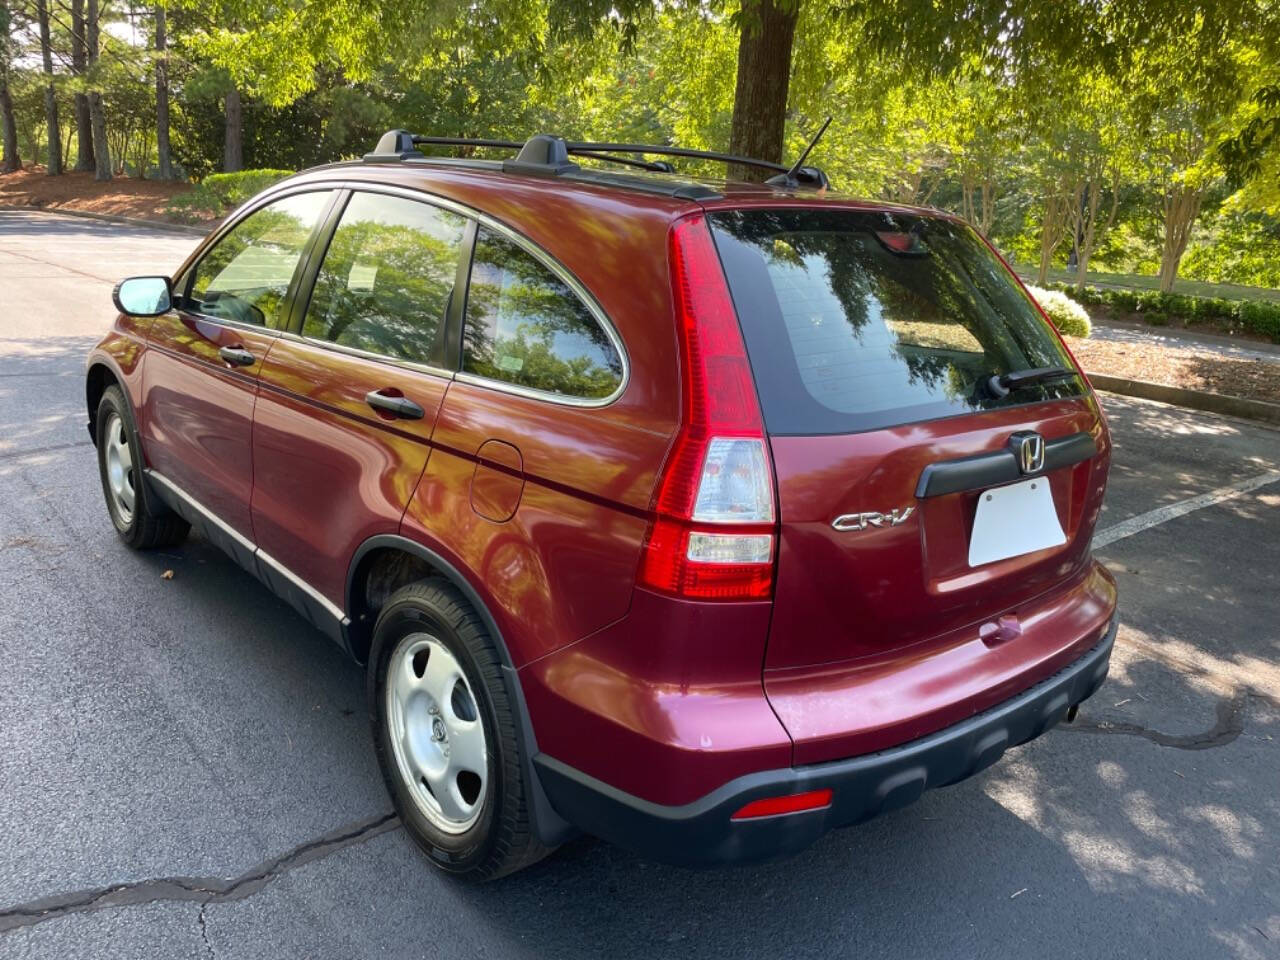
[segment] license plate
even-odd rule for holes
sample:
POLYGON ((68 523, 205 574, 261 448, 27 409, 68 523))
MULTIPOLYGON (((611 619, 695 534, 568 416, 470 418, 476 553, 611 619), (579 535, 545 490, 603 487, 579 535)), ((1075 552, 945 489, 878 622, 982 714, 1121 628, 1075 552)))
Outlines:
POLYGON ((1064 544, 1066 539, 1055 508, 1048 479, 1042 477, 1006 486, 990 489, 980 495, 970 542, 968 562, 973 567, 1064 544))

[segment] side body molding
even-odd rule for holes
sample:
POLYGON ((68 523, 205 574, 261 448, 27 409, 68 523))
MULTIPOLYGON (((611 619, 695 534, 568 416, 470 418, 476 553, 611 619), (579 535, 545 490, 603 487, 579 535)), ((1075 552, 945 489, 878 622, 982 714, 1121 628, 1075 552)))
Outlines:
POLYGON ((266 586, 296 609, 308 622, 349 652, 348 633, 350 623, 344 612, 277 560, 264 552, 254 543, 226 523, 211 510, 154 469, 146 469, 145 476, 151 489, 164 502, 210 541, 224 551, 244 569, 262 581, 266 586))

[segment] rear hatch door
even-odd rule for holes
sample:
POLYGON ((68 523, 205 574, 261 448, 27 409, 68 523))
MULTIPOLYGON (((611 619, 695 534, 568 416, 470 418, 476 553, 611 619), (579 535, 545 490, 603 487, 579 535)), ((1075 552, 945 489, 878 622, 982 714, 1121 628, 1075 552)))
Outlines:
POLYGON ((1096 402, 1061 341, 1001 261, 969 227, 945 217, 828 207, 820 209, 770 208, 713 212, 710 218, 750 355, 774 462, 780 521, 776 598, 765 667, 778 670, 873 657, 923 655, 946 634, 968 624, 999 623, 999 616, 1071 577, 1085 562, 1105 479, 1107 443, 1096 402), (1013 386, 991 378, 1050 368, 1066 371, 1013 386))

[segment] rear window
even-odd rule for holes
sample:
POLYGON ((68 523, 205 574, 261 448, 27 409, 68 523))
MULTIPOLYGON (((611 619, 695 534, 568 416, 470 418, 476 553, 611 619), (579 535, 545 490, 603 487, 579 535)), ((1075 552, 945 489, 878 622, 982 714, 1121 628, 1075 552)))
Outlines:
POLYGON ((1039 367, 1075 367, 1051 329, 999 260, 970 228, 948 220, 888 213, 829 210, 748 210, 714 214, 710 220, 742 326, 768 430, 774 434, 826 434, 864 431, 1010 405, 1080 395, 1085 389, 1080 376, 1024 387, 998 399, 985 385, 992 376, 1039 367))

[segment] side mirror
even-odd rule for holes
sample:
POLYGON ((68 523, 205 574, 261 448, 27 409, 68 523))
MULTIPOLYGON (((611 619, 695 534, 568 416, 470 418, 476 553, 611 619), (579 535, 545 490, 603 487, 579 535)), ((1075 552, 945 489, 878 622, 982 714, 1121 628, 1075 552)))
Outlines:
POLYGON ((133 316, 147 317, 156 316, 168 312, 172 306, 172 292, 169 278, 161 276, 145 276, 125 279, 116 285, 112 295, 115 306, 122 313, 133 316))

